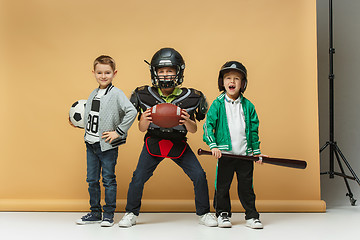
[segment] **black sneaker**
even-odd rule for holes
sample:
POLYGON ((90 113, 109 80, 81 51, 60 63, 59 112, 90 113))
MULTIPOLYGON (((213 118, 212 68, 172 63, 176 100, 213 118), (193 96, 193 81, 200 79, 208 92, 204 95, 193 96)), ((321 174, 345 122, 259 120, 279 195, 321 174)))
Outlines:
POLYGON ((77 224, 82 225, 96 223, 100 223, 102 220, 102 215, 99 211, 99 213, 95 212, 91 212, 76 221, 77 224))
POLYGON ((105 213, 103 215, 103 219, 101 223, 101 227, 110 227, 114 225, 113 214, 105 213))
POLYGON ((230 221, 229 216, 227 212, 221 212, 219 216, 218 217, 218 227, 223 228, 231 228, 232 226, 231 222, 230 221))

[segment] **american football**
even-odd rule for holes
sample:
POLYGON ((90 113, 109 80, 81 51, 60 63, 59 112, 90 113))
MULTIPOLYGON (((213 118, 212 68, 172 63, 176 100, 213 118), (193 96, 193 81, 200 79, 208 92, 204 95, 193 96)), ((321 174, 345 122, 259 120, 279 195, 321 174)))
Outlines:
POLYGON ((151 112, 152 122, 158 126, 164 128, 171 128, 176 126, 179 125, 179 121, 181 118, 181 108, 173 104, 169 103, 163 103, 155 105, 151 108, 151 112))

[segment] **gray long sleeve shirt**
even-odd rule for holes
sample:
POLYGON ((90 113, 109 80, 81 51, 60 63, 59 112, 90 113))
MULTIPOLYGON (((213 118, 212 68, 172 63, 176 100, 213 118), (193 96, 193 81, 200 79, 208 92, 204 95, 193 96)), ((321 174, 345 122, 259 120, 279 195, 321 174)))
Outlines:
MULTIPOLYGON (((100 99, 99 122, 99 130, 100 142, 101 150, 104 151, 115 148, 122 144, 126 142, 127 133, 129 129, 133 123, 137 114, 137 110, 135 108, 122 91, 111 84, 107 87, 104 97, 103 95, 100 99), (102 134, 108 131, 116 131, 120 138, 113 140, 111 144, 107 142, 101 138, 102 134)), ((92 101, 97 94, 99 89, 97 87, 90 95, 87 101, 85 108, 85 121, 87 120, 91 107, 92 101)))

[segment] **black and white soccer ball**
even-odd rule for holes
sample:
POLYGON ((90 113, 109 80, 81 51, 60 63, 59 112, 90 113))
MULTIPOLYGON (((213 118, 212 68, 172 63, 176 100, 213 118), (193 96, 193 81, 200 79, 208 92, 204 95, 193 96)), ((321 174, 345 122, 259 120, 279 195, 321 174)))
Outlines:
POLYGON ((84 114, 85 110, 86 100, 77 100, 71 107, 69 113, 70 120, 74 126, 81 128, 84 128, 85 125, 84 120, 84 114))

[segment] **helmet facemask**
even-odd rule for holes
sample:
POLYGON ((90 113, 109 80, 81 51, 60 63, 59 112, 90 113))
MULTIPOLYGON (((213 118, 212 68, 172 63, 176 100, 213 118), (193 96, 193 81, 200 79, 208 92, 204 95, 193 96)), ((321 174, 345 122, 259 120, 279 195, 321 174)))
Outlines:
POLYGON ((164 88, 173 88, 179 85, 181 85, 182 81, 180 72, 181 72, 178 67, 174 66, 170 66, 175 69, 176 73, 175 75, 158 75, 158 69, 162 68, 161 67, 155 68, 157 67, 153 67, 152 72, 153 77, 152 78, 152 82, 155 87, 164 88))

